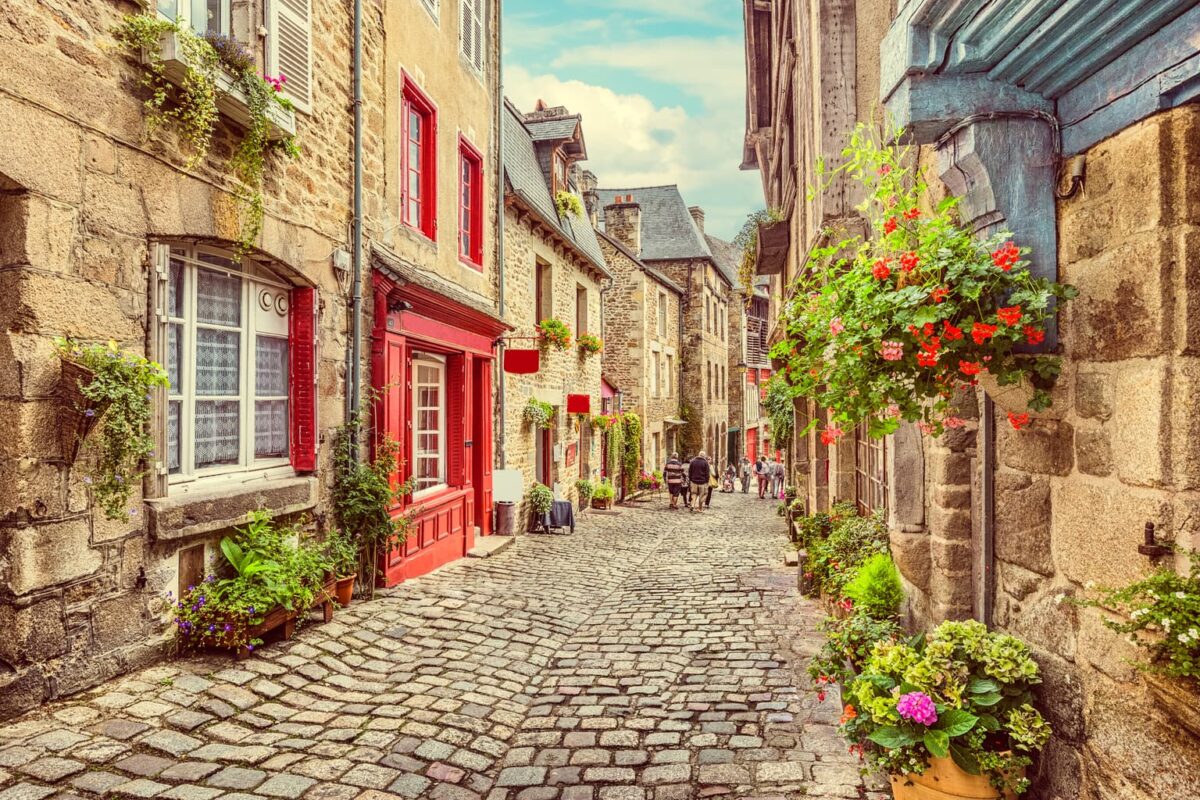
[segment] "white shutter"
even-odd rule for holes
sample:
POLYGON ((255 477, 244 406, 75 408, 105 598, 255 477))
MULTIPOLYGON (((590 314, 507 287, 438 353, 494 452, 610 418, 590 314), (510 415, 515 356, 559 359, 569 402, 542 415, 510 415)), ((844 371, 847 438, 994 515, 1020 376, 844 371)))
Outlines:
POLYGON ((474 65, 475 61, 474 55, 477 49, 477 41, 474 24, 475 14, 475 7, 478 0, 460 0, 460 51, 467 61, 474 65))
POLYGON ((422 0, 423 4, 436 22, 438 20, 439 4, 439 0, 422 0))
MULTIPOLYGON (((168 287, 171 255, 169 244, 155 242, 150 245, 150 256, 154 272, 151 277, 151 322, 148 333, 147 358, 168 367, 168 287)), ((150 425, 150 431, 155 443, 155 456, 146 465, 147 472, 143 482, 144 496, 148 498, 166 497, 167 493, 168 475, 167 460, 168 442, 168 414, 167 389, 160 387, 152 390, 153 414, 150 425)))
POLYGON ((284 92, 299 111, 310 112, 312 107, 312 20, 310 0, 271 0, 272 15, 271 74, 285 76, 284 92))
POLYGON ((471 63, 477 71, 483 72, 486 49, 486 42, 484 36, 484 19, 487 0, 472 0, 472 29, 474 44, 474 50, 471 56, 471 63))

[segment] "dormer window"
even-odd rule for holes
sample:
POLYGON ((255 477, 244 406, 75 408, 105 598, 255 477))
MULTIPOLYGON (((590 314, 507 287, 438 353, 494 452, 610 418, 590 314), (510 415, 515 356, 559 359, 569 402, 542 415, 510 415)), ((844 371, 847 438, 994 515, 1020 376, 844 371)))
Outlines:
POLYGON ((555 150, 553 158, 553 195, 560 191, 570 191, 567 176, 568 165, 566 159, 561 150, 555 150))

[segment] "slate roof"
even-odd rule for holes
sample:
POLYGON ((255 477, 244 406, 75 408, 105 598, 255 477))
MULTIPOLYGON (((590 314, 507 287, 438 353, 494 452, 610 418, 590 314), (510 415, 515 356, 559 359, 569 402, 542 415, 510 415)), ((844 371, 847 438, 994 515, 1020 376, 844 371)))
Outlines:
POLYGON ((607 241, 630 259, 650 277, 668 289, 682 296, 685 290, 660 271, 644 262, 620 241, 603 231, 597 231, 597 235, 607 241))
POLYGON ((604 206, 612 204, 615 196, 632 195, 633 201, 641 207, 641 260, 646 261, 701 258, 714 259, 713 255, 705 239, 693 220, 686 204, 676 185, 635 188, 605 188, 596 190, 602 215, 604 206))
MULTIPOLYGON (((548 223, 558 229, 604 275, 609 275, 602 252, 596 239, 595 232, 587 216, 577 216, 570 214, 560 218, 545 175, 540 166, 530 128, 519 111, 506 98, 505 103, 506 117, 503 132, 503 157, 506 191, 518 194, 548 223)), ((576 188, 571 187, 584 208, 584 200, 576 188)))
POLYGON ((580 115, 574 115, 564 118, 554 118, 542 120, 527 120, 525 124, 530 133, 532 139, 536 142, 565 139, 571 138, 581 121, 580 115))
POLYGON ((714 260, 719 270, 734 288, 740 289, 741 287, 738 275, 738 267, 742 254, 742 250, 732 243, 710 235, 705 234, 705 238, 714 256, 714 260))

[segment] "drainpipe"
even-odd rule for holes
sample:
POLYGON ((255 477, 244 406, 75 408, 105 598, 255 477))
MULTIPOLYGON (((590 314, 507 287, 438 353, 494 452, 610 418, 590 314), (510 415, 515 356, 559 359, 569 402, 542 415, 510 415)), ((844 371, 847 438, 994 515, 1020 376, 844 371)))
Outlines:
MULTIPOLYGON (((496 221, 498 293, 498 314, 503 319, 506 309, 505 303, 504 256, 505 252, 504 231, 505 227, 504 210, 504 162, 503 153, 504 109, 502 55, 502 0, 498 0, 493 4, 496 10, 496 72, 497 76, 495 129, 496 133, 497 172, 496 185, 496 221)), ((506 465, 505 433, 506 417, 506 381, 502 364, 503 360, 504 343, 502 339, 499 344, 497 379, 498 434, 495 438, 499 469, 504 469, 506 465)))
POLYGON ((360 411, 361 353, 362 299, 362 132, 362 0, 354 0, 353 23, 353 214, 352 240, 353 279, 350 369, 347 396, 347 419, 353 419, 360 411))
POLYGON ((985 393, 982 414, 983 427, 982 448, 982 554, 983 560, 981 621, 990 628, 994 621, 995 551, 995 487, 996 441, 994 406, 992 398, 985 393))

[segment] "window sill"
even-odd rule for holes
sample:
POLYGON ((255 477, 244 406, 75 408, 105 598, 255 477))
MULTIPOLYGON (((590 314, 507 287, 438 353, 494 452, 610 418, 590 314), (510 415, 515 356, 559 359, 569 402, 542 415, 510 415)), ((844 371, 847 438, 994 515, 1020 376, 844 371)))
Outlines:
POLYGON ((246 522, 248 513, 261 508, 269 510, 275 515, 292 514, 316 507, 318 493, 318 480, 314 477, 292 477, 279 480, 258 480, 245 483, 216 486, 210 491, 192 491, 177 496, 145 501, 151 539, 158 541, 178 541, 227 529, 246 522))
MULTIPOLYGON (((216 76, 218 91, 216 101, 219 112, 230 120, 243 128, 250 128, 251 120, 248 98, 223 69, 216 76)), ((165 77, 177 86, 181 86, 188 72, 189 65, 177 33, 170 31, 162 35, 159 53, 163 63, 165 77)), ((296 131, 295 114, 272 103, 267 107, 267 116, 270 124, 268 139, 275 141, 294 135, 296 131)), ((143 52, 142 61, 148 63, 147 55, 143 52)))

